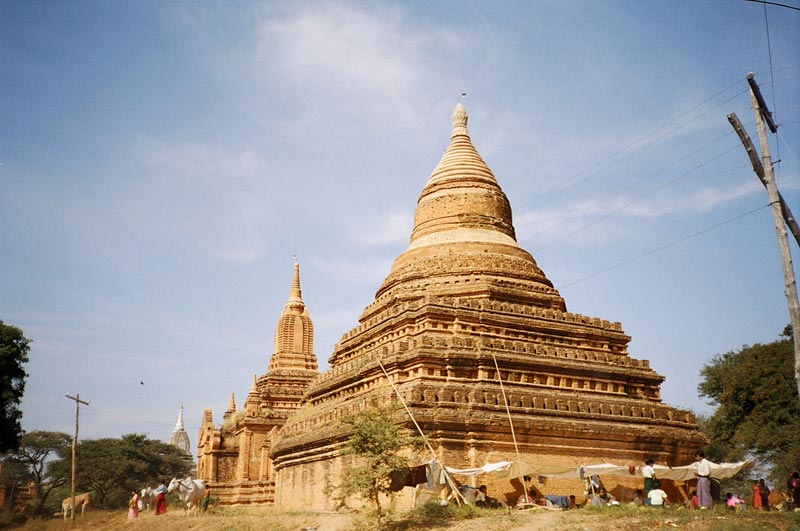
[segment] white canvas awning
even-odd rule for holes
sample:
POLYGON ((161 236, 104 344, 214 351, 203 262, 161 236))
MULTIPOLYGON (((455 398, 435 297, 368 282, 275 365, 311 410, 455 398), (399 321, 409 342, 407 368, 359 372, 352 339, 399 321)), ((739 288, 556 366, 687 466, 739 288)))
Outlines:
MULTIPOLYGON (((502 478, 510 478, 526 476, 540 476, 554 478, 574 478, 609 475, 620 476, 641 476, 641 467, 637 467, 606 463, 569 467, 537 464, 523 461, 502 461, 494 463, 488 463, 479 468, 459 469, 447 467, 447 471, 451 474, 470 477, 485 474, 492 474, 502 478)), ((654 465, 656 478, 663 479, 685 481, 696 478, 697 463, 683 466, 671 467, 660 465, 654 465)), ((718 479, 729 478, 751 465, 750 460, 734 463, 711 463, 711 477, 718 479)))

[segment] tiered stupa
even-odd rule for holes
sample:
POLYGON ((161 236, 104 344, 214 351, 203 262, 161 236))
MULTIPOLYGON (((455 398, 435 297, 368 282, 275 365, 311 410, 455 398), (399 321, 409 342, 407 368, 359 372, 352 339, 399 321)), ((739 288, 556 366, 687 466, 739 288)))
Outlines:
POLYGON ((277 324, 274 337, 274 352, 270 359, 267 372, 254 380, 242 410, 237 410, 233 393, 220 428, 215 427, 210 409, 205 410, 198 441, 198 477, 207 481, 220 504, 273 504, 275 495, 275 482, 269 454, 275 432, 298 408, 310 382, 319 375, 317 361, 313 351, 313 325, 300 293, 299 265, 295 262, 293 278, 288 299, 277 324))
MULTIPOLYGON (((686 464, 705 442, 691 413, 663 404, 658 389, 664 378, 650 368, 648 361, 631 358, 626 350, 630 339, 618 323, 568 312, 564 300, 531 256, 516 241, 509 202, 492 173, 471 143, 464 108, 456 105, 450 143, 423 190, 416 206, 415 223, 407 250, 397 258, 371 304, 361 314, 358 326, 342 336, 330 359, 330 370, 311 383, 303 408, 284 425, 270 448, 277 481, 276 503, 285 508, 326 509, 334 505, 324 487, 336 483, 348 464, 339 454, 347 435, 340 419, 373 403, 394 399, 384 367, 443 463, 456 468, 477 467, 487 462, 516 459, 512 423, 522 461, 573 466, 607 460, 638 464, 648 455, 663 463, 686 464), (511 420, 506 412, 503 389, 507 397, 511 420)), ((554 480, 539 489, 559 494, 583 492, 577 480, 554 480)), ((509 481, 489 487, 497 495, 514 493, 509 481)), ((398 409, 396 420, 413 430, 410 417, 398 409)))

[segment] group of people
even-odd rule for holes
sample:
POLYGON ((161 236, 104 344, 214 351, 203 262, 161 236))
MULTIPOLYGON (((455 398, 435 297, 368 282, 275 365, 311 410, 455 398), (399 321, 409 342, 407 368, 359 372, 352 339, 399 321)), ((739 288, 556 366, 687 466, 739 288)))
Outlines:
MULTIPOLYGON (((647 507, 660 508, 668 507, 668 494, 661 488, 661 484, 657 477, 653 459, 647 457, 641 470, 643 481, 643 490, 637 490, 634 499, 630 502, 635 505, 642 505, 647 507)), ((710 481, 711 463, 706 459, 703 451, 699 449, 694 456, 697 463, 697 490, 693 492, 692 506, 707 509, 713 506, 710 481)), ((602 506, 615 503, 614 497, 600 484, 596 486, 590 482, 591 490, 589 505, 596 506, 602 506)))
POLYGON ((668 497, 665 491, 661 490, 661 483, 656 477, 654 465, 654 461, 651 457, 644 460, 646 465, 642 467, 642 474, 644 481, 644 499, 642 499, 642 504, 650 507, 663 508, 667 506, 667 501, 668 497))
MULTIPOLYGON (((157 488, 153 491, 155 495, 154 504, 154 512, 155 516, 167 514, 166 495, 168 490, 165 480, 161 480, 157 488)), ((128 503, 128 520, 134 520, 138 519, 141 510, 144 509, 144 502, 139 491, 133 490, 128 503)), ((205 513, 210 503, 210 489, 206 487, 204 496, 201 501, 200 508, 201 512, 205 513)))
MULTIPOLYGON (((668 494, 661 487, 661 483, 657 477, 653 459, 646 458, 640 472, 643 479, 643 489, 637 490, 631 504, 657 508, 669 507, 668 494)), ((714 507, 711 489, 711 462, 707 460, 703 451, 699 449, 695 454, 697 488, 691 492, 691 508, 708 509, 714 507)), ((574 496, 541 495, 533 486, 529 487, 530 478, 526 476, 523 493, 517 501, 516 508, 526 509, 541 506, 566 509, 578 507, 574 496)), ((619 505, 611 493, 607 492, 597 476, 587 477, 587 505, 593 506, 619 505)), ((784 507, 789 510, 800 510, 800 472, 793 471, 787 481, 784 507)), ((769 496, 770 491, 763 478, 753 484, 752 507, 758 510, 770 510, 769 496)), ((481 485, 477 490, 475 505, 482 507, 499 507, 502 503, 486 495, 486 485, 481 485)), ((725 506, 733 510, 743 510, 747 504, 740 496, 728 492, 724 501, 725 506)))
MULTIPOLYGON (((695 457, 697 464, 697 489, 692 492, 691 508, 707 509, 713 507, 710 478, 711 470, 711 463, 706 459, 703 451, 697 451, 695 457)), ((790 474, 786 484, 786 493, 784 502, 784 507, 789 510, 795 510, 800 507, 800 472, 795 471, 790 474)), ((769 494, 770 490, 763 478, 753 482, 751 504, 754 509, 768 511, 770 510, 769 494)), ((647 459, 642 470, 644 480, 645 492, 648 493, 648 488, 657 484, 652 459, 647 459)), ((726 507, 733 510, 743 510, 747 504, 745 500, 735 494, 727 492, 725 502, 726 507)), ((660 498, 662 494, 658 493, 655 498, 660 498)), ((650 505, 655 505, 651 499, 650 505)), ((664 493, 664 502, 667 497, 664 493)))
MULTIPOLYGON (((158 486, 154 491, 155 495, 154 506, 156 516, 167 513, 166 498, 167 488, 165 480, 161 480, 158 486)), ((128 519, 133 520, 138 519, 140 511, 144 509, 145 503, 140 492, 136 490, 132 490, 130 499, 128 503, 128 519)))

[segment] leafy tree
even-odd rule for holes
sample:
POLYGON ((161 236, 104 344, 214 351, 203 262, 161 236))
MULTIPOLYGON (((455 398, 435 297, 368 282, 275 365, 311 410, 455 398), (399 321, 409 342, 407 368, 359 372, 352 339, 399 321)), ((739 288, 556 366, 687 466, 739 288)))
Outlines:
POLYGON ((22 436, 20 445, 17 451, 7 456, 4 460, 4 467, 9 466, 13 472, 14 477, 8 479, 20 483, 33 482, 36 490, 37 500, 34 514, 43 514, 46 501, 51 491, 67 482, 69 475, 54 476, 47 474, 47 460, 55 453, 65 448, 70 448, 72 439, 70 435, 61 432, 39 431, 33 431, 22 436))
POLYGON ((375 505, 379 528, 383 517, 380 499, 381 495, 391 495, 396 489, 392 487, 407 477, 410 471, 407 459, 398 453, 406 447, 418 447, 421 443, 420 438, 407 435, 391 420, 391 408, 376 408, 343 418, 343 422, 351 426, 353 430, 344 450, 344 455, 354 456, 354 463, 342 477, 342 483, 333 489, 339 490, 335 498, 340 506, 344 506, 348 498, 354 495, 364 497, 375 505))
POLYGON ((25 337, 21 329, 4 323, 0 319, 0 453, 8 451, 16 451, 19 447, 22 434, 21 422, 22 414, 19 407, 25 388, 25 379, 28 375, 22 367, 28 360, 29 345, 31 341, 25 337))
POLYGON ((698 387, 700 395, 711 399, 710 403, 718 407, 707 422, 706 429, 720 458, 735 460, 754 457, 771 467, 771 478, 775 485, 783 485, 786 478, 800 460, 800 402, 794 380, 794 356, 791 330, 788 326, 781 335, 785 338, 766 344, 756 344, 716 356, 701 371, 702 381, 698 387))
MULTIPOLYGON (((125 506, 132 490, 138 489, 147 484, 155 485, 159 479, 187 476, 192 466, 191 459, 179 448, 156 440, 152 440, 141 434, 128 434, 119 439, 109 438, 80 441, 76 449, 76 482, 79 491, 93 491, 96 505, 102 507, 113 508, 125 506)), ((53 463, 50 472, 55 475, 60 475, 71 469, 71 450, 60 451, 61 459, 53 463)))

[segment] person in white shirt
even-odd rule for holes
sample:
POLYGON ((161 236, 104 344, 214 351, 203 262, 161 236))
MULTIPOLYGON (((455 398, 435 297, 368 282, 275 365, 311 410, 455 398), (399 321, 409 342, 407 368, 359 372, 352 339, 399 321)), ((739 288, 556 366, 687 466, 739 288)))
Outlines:
POLYGON ((695 458, 698 463, 697 474, 697 482, 698 504, 701 509, 705 509, 712 508, 713 504, 711 493, 710 477, 711 465, 709 461, 705 459, 704 451, 698 450, 695 455, 695 458))
POLYGON ((651 489, 647 495, 649 502, 650 507, 657 507, 662 508, 666 505, 667 495, 665 491, 661 490, 660 486, 660 482, 656 480, 653 485, 653 489, 651 489))
POLYGON ((653 483, 655 478, 655 471, 653 466, 654 462, 652 458, 646 458, 645 461, 645 466, 641 470, 642 475, 644 479, 644 495, 646 496, 653 487, 653 483))

